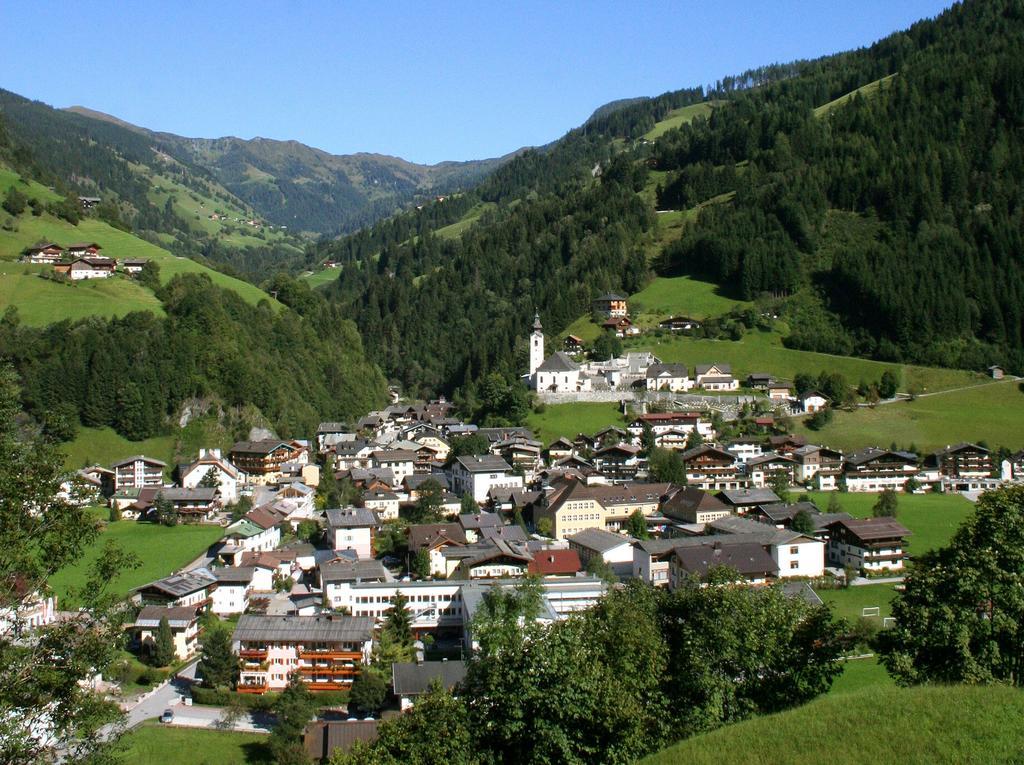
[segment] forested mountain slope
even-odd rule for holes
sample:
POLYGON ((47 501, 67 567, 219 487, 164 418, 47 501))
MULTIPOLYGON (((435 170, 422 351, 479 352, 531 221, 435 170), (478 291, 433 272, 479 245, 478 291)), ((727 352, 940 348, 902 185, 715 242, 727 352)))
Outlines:
POLYGON ((770 301, 791 326, 786 342, 796 348, 976 369, 995 363, 1024 372, 1021 176, 1024 172, 1024 6, 1015 0, 966 3, 865 48, 816 60, 768 67, 721 81, 712 89, 682 91, 604 111, 545 151, 528 152, 502 167, 464 198, 400 216, 319 250, 345 264, 341 278, 327 288, 332 297, 349 305, 384 370, 414 389, 455 389, 476 379, 485 370, 502 369, 509 378, 523 369, 522 339, 536 308, 552 334, 589 311, 590 299, 608 289, 632 292, 654 272, 709 277, 740 298, 770 301), (642 138, 672 109, 713 100, 716 108, 651 140, 642 138), (654 209, 693 210, 675 241, 660 240, 653 228, 654 209), (453 240, 431 236, 481 202, 495 205, 453 240))

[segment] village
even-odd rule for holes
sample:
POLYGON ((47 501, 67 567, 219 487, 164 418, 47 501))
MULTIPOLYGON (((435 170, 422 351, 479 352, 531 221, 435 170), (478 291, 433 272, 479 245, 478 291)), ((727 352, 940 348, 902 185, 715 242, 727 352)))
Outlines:
MULTIPOLYGON (((450 688, 460 681, 474 649, 473 622, 487 592, 537 580, 544 599, 540 619, 547 624, 594 605, 608 590, 629 579, 672 590, 728 572, 729 580, 753 587, 782 586, 787 595, 821 603, 816 587, 899 580, 913 549, 913 533, 895 517, 860 517, 819 507, 802 492, 888 495, 962 492, 970 496, 1005 483, 1024 482, 1024 450, 997 464, 987 447, 963 443, 925 455, 868 445, 849 454, 780 430, 772 408, 809 413, 830 405, 821 393, 792 397, 792 386, 764 373, 745 381, 767 404, 748 416, 757 433, 729 438, 718 414, 635 402, 625 425, 542 443, 527 427, 484 427, 460 420, 449 401, 399 402, 351 423, 323 422, 310 439, 253 438, 226 449, 201 448, 190 463, 172 466, 145 454, 77 470, 64 482, 64 498, 84 505, 107 504, 112 520, 162 525, 199 524, 222 526, 222 539, 189 565, 129 593, 137 613, 126 629, 130 650, 146 662, 169 637, 180 676, 193 678, 207 619, 226 620, 238 669, 234 693, 252 696, 281 692, 297 674, 313 692, 346 693, 376 655, 381 628, 396 609, 404 610, 416 642, 416 660, 392 666, 387 707, 363 717, 328 715, 309 724, 305 738, 308 755, 323 760, 340 741, 374 740, 378 715, 402 714, 437 679, 450 688), (656 459, 667 455, 678 465, 668 481, 656 459), (344 504, 330 506, 331 487, 343 489, 344 504)), ((534 391, 585 391, 589 385, 634 386, 657 392, 734 391, 740 386, 725 364, 698 365, 692 378, 685 366, 661 364, 648 353, 579 365, 563 350, 544 358, 544 335, 538 316, 530 336, 530 368, 524 380, 534 391)), ((171 683, 136 704, 168 724, 209 726, 214 720, 194 712, 188 691, 171 683)), ((39 593, 27 624, 36 629, 61 617, 54 596, 39 593)), ((240 724, 261 730, 254 717, 240 724)))
POLYGON ((41 242, 25 250, 20 261, 30 264, 52 266, 52 274, 75 281, 110 278, 120 273, 130 276, 138 276, 149 261, 143 258, 127 259, 120 261, 102 254, 102 246, 94 242, 73 243, 65 247, 55 242, 41 242))

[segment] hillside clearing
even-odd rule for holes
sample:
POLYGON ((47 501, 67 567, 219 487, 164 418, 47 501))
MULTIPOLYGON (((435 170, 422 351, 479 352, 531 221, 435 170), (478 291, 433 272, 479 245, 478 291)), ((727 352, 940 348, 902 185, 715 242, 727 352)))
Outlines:
POLYGON ((120 317, 135 311, 148 311, 158 316, 164 316, 162 304, 152 292, 128 277, 117 275, 112 278, 65 283, 42 278, 40 274, 51 269, 47 266, 0 261, 0 312, 11 306, 17 308, 20 320, 27 325, 42 326, 66 319, 73 321, 91 316, 106 318, 120 317))
POLYGON ((1018 723, 1024 711, 1024 691, 1008 687, 929 686, 908 689, 875 685, 857 691, 827 695, 799 708, 738 723, 689 739, 641 761, 645 765, 674 765, 678 763, 729 763, 733 765, 805 765, 831 763, 899 762, 903 765, 931 765, 938 762, 975 763, 1017 762, 1024 745, 1024 728, 1018 723))
POLYGON ((856 89, 814 109, 814 116, 819 118, 827 115, 837 108, 848 102, 858 95, 865 98, 869 98, 876 94, 882 86, 897 75, 894 73, 864 85, 856 89))
POLYGON ((68 470, 78 469, 84 466, 96 464, 108 466, 117 461, 140 453, 158 459, 172 465, 175 440, 174 436, 157 436, 141 441, 129 441, 109 427, 97 428, 81 427, 75 439, 60 445, 60 450, 66 454, 65 464, 68 470))
POLYGON ((654 127, 642 137, 648 140, 653 141, 668 131, 689 123, 698 117, 706 117, 710 115, 714 108, 722 102, 718 101, 708 101, 683 107, 670 111, 663 120, 657 122, 654 127))
POLYGON ((562 436, 572 439, 580 433, 591 435, 608 426, 623 427, 624 421, 617 404, 613 403, 577 403, 553 405, 547 405, 542 413, 531 412, 527 419, 527 425, 545 445, 562 436))
POLYGON ((656 277, 642 290, 629 297, 630 310, 637 313, 636 323, 643 327, 656 327, 659 320, 680 315, 700 319, 722 315, 735 308, 750 305, 746 302, 733 299, 722 294, 719 287, 715 284, 694 279, 688 276, 656 277))
POLYGON ((990 448, 1005 446, 1015 451, 1024 445, 1024 396, 1015 380, 1004 380, 969 388, 920 397, 913 401, 902 401, 870 408, 860 408, 853 412, 837 411, 831 423, 819 431, 810 431, 801 422, 796 430, 818 442, 849 451, 867 445, 889 446, 893 441, 903 448, 913 445, 924 451, 936 450, 952 443, 985 441, 990 448))
MULTIPOLYGON (((125 550, 135 553, 143 563, 139 568, 125 571, 110 582, 111 592, 123 597, 133 588, 170 574, 192 561, 223 535, 223 529, 217 525, 182 524, 172 527, 134 521, 107 522, 98 539, 84 551, 82 557, 75 565, 62 569, 49 579, 49 584, 57 595, 60 608, 73 608, 77 603, 70 590, 84 586, 91 566, 107 541, 113 541, 125 550)), ((98 513, 105 513, 106 509, 99 509, 98 513)))
POLYGON ((437 229, 434 234, 443 239, 453 239, 459 236, 467 229, 473 225, 485 213, 491 210, 496 209, 497 205, 489 202, 482 202, 475 205, 468 211, 456 222, 437 229))

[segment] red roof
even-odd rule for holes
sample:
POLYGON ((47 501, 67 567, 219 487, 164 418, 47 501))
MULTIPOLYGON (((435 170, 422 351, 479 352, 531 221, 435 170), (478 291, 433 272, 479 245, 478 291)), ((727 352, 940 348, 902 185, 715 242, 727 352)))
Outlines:
POLYGON ((542 575, 571 575, 580 571, 582 567, 578 554, 575 550, 544 550, 535 554, 533 559, 528 566, 528 573, 542 575))
POLYGON ((665 421, 670 422, 684 420, 699 419, 701 413, 695 412, 670 412, 666 413, 648 413, 640 415, 638 419, 647 422, 660 422, 665 421))

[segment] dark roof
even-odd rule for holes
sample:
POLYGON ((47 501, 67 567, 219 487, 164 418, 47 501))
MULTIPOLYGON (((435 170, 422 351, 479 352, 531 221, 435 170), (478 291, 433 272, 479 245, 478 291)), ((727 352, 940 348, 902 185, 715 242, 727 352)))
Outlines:
POLYGON ((140 460, 163 467, 166 467, 166 463, 160 460, 142 455, 134 455, 114 463, 111 467, 115 468, 133 463, 136 461, 140 460))
POLYGON ((844 527, 854 536, 864 542, 868 542, 910 536, 911 532, 901 524, 892 518, 864 518, 862 519, 842 519, 830 524, 830 528, 839 527, 844 527))
POLYGON ((596 528, 590 528, 579 532, 566 538, 570 543, 601 553, 605 552, 625 544, 632 544, 634 540, 630 537, 596 528))
POLYGON ((354 561, 344 560, 331 561, 320 566, 321 580, 325 585, 329 582, 385 581, 387 577, 386 569, 379 561, 371 559, 362 559, 354 561))
POLYGON ((204 568, 200 568, 175 574, 138 587, 134 591, 141 591, 147 589, 154 589, 164 594, 177 598, 202 590, 216 583, 216 579, 210 571, 204 568))
POLYGON ((470 455, 458 457, 456 461, 462 468, 471 473, 506 472, 510 471, 511 467, 502 457, 488 454, 486 455, 470 455))
POLYGON ((717 369, 720 372, 725 375, 731 374, 731 364, 720 364, 700 364, 696 366, 695 371, 696 375, 705 375, 713 368, 717 369))
POLYGON ((233 635, 233 641, 267 641, 296 642, 305 644, 319 642, 364 642, 372 639, 374 620, 370 617, 343 616, 334 614, 321 616, 274 616, 245 614, 240 617, 233 635))
POLYGON ((244 567, 233 567, 219 568, 214 570, 218 583, 231 583, 246 584, 252 581, 255 568, 246 566, 244 567))
POLYGON ((169 608, 157 605, 149 605, 142 609, 136 619, 134 626, 138 628, 158 628, 161 618, 166 618, 171 628, 184 628, 197 619, 197 611, 195 606, 186 606, 169 608))
POLYGON ((528 541, 528 537, 524 530, 518 525, 500 525, 502 526, 483 527, 479 530, 482 538, 489 541, 494 540, 503 540, 507 542, 524 542, 528 541))
POLYGON ((380 524, 376 516, 370 509, 359 507, 348 507, 346 508, 333 508, 325 510, 328 525, 333 528, 346 528, 375 527, 380 524))
POLYGON ((463 529, 470 530, 477 530, 486 527, 494 527, 502 525, 501 517, 497 513, 479 512, 481 513, 463 514, 459 514, 459 522, 463 529))
POLYGON ((410 550, 416 551, 423 548, 429 548, 439 543, 467 544, 467 540, 462 526, 458 523, 438 523, 436 524, 418 524, 409 526, 409 533, 408 546, 410 550))
POLYGON ((304 747, 311 759, 318 762, 327 760, 335 750, 349 751, 356 742, 373 743, 378 737, 378 720, 355 720, 335 721, 315 720, 307 725, 304 734, 304 747))
POLYGON ((720 491, 717 496, 728 504, 735 506, 748 506, 779 503, 781 500, 770 488, 747 488, 745 489, 729 489, 720 491))
POLYGON ((232 453, 268 454, 281 446, 292 448, 286 441, 278 439, 265 439, 257 441, 241 441, 234 444, 231 449, 232 453))
POLYGON ((662 514, 668 517, 687 520, 687 513, 706 512, 731 512, 731 508, 713 495, 696 487, 685 486, 681 488, 664 503, 660 506, 662 514))
POLYGON ((917 455, 909 452, 887 450, 876 447, 867 447, 867 448, 849 455, 845 458, 847 463, 855 466, 859 466, 875 460, 887 457, 891 455, 897 458, 898 461, 903 461, 908 463, 917 464, 918 459, 917 455))
POLYGON ((648 367, 646 374, 647 379, 664 376, 671 377, 687 377, 688 373, 688 369, 685 365, 676 363, 663 363, 659 364, 654 364, 648 367))
POLYGON ((562 351, 558 351, 550 356, 538 367, 537 371, 542 372, 571 372, 579 370, 579 366, 572 358, 562 351))
POLYGON ((690 573, 705 577, 709 569, 715 566, 727 566, 744 575, 767 574, 777 573, 778 568, 771 556, 758 543, 747 543, 723 545, 710 542, 699 546, 675 548, 674 553, 683 569, 690 573))
POLYGON ((465 678, 467 669, 464 661, 456 660, 415 663, 392 663, 394 694, 400 696, 415 696, 426 692, 431 684, 435 679, 440 680, 443 687, 450 690, 465 678))
POLYGON ((613 292, 609 292, 596 298, 596 301, 622 301, 628 299, 623 296, 613 292))

